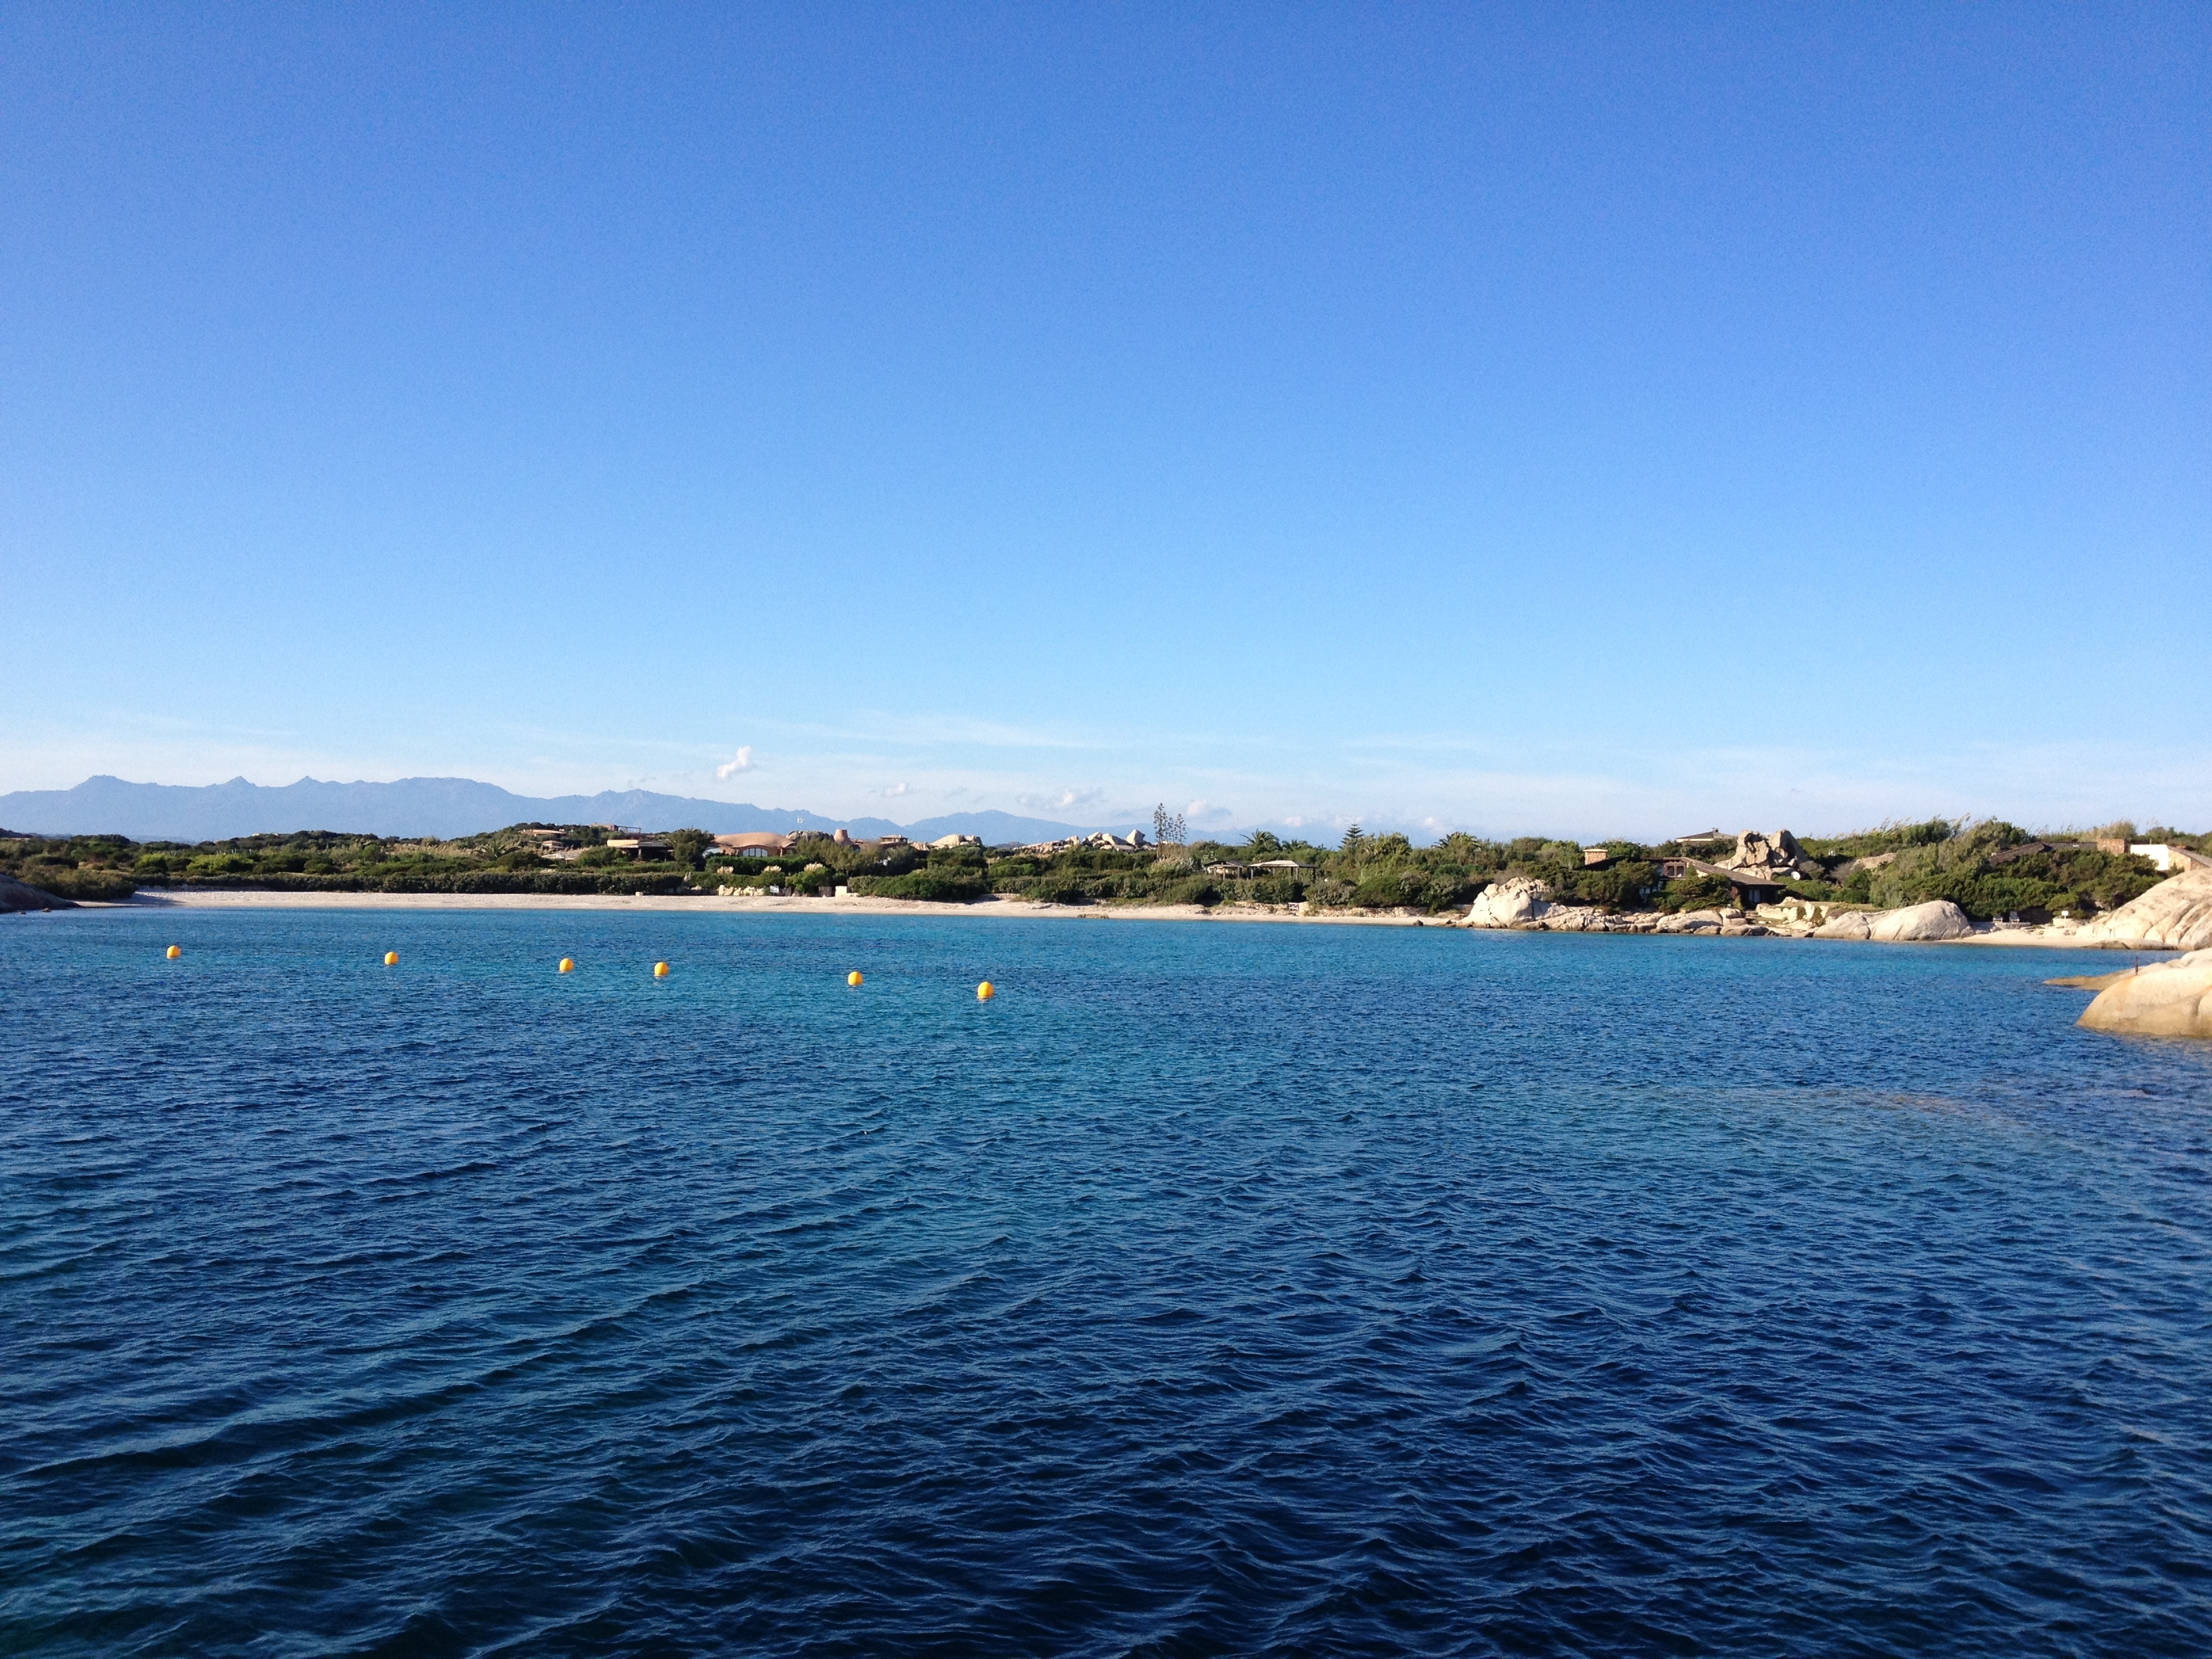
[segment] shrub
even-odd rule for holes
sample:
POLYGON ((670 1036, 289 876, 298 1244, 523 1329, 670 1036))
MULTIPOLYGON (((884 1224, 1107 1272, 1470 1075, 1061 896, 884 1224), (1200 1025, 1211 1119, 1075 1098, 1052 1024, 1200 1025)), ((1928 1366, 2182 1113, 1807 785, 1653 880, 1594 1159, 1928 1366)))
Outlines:
POLYGON ((137 883, 122 872, 98 868, 52 864, 33 866, 23 870, 20 877, 28 884, 59 898, 100 902, 116 902, 127 898, 137 890, 137 883))
POLYGON ((1200 874, 1170 882, 1160 893, 1158 901, 1165 903, 1209 906, 1218 903, 1221 896, 1218 886, 1212 878, 1200 874))
POLYGON ((985 896, 989 884, 980 869, 968 874, 933 868, 925 868, 904 875, 855 878, 851 884, 856 892, 873 896, 943 902, 967 902, 985 896))
POLYGON ((1721 908, 1733 902, 1733 884, 1719 878, 1698 872, 1667 884, 1657 898, 1657 908, 1668 913, 1721 908))
POLYGON ((1355 884, 1352 901, 1358 907, 1389 909, 1409 903, 1407 877, 1413 873, 1390 869, 1364 872, 1355 884))
POLYGON ((2118 907, 2157 884, 2160 878, 2145 860, 2083 848, 2054 848, 1998 860, 1991 856, 2019 847, 2027 837, 2009 823, 1983 823, 1944 842, 1911 848, 1866 879, 1871 900, 1885 908, 1948 899, 1978 920, 2019 912, 2069 910, 2077 915, 2118 907))
POLYGON ((1559 896, 1608 910, 1634 908, 1642 902, 1644 890, 1656 885, 1656 868, 1651 864, 1636 860, 1618 861, 1601 868, 1579 868, 1550 878, 1554 890, 1559 896))
POLYGON ((1865 857, 1879 854, 1940 844, 1953 838, 1965 825, 1938 817, 1918 823, 1886 822, 1874 828, 1838 837, 1801 840, 1801 847, 1813 856, 1827 859, 1865 857))

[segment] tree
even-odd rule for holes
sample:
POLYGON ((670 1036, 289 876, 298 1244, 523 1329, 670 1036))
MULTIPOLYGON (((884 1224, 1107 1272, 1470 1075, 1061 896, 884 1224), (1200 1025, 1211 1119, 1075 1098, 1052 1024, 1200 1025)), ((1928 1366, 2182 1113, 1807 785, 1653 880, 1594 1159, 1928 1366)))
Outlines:
POLYGON ((702 830, 696 829, 678 829, 666 836, 672 859, 686 870, 698 868, 705 850, 714 844, 713 837, 702 830))
POLYGON ((1182 813, 1170 814, 1164 802, 1157 805, 1153 817, 1154 839, 1158 845, 1180 847, 1184 844, 1186 831, 1185 817, 1182 813))
POLYGON ((1348 854, 1357 854, 1364 839, 1362 830, 1355 822, 1347 830, 1341 842, 1341 850, 1348 854))

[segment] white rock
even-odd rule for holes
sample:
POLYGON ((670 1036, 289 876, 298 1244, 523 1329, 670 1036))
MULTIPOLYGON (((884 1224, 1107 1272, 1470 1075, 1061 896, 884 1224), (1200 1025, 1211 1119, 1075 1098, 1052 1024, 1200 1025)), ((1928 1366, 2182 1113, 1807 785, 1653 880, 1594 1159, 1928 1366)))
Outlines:
POLYGON ((2193 869, 2169 878, 2108 915, 2095 918, 2079 931, 2080 938, 2175 947, 2194 951, 2212 946, 2212 870, 2193 869))
POLYGON ((1540 881, 1516 876, 1491 884, 1476 897, 1465 921, 1472 927, 1497 928, 1523 925, 1536 921, 1553 908, 1548 902, 1548 890, 1540 881))
POLYGON ((1570 932, 1607 931, 1608 920, 1605 913, 1593 907, 1551 904, 1545 907, 1544 912, 1536 925, 1543 930, 1570 932))
POLYGON ((1938 900, 1893 910, 1875 912, 1854 911, 1836 917, 1814 931, 1812 937, 1893 942, 1922 942, 1947 940, 1971 936, 1975 931, 1972 922, 1954 902, 1946 900, 1938 900))
POLYGON ((2136 1035, 2212 1038, 2212 950, 2202 950, 2120 977, 2098 994, 2077 1023, 2089 1029, 2136 1035))

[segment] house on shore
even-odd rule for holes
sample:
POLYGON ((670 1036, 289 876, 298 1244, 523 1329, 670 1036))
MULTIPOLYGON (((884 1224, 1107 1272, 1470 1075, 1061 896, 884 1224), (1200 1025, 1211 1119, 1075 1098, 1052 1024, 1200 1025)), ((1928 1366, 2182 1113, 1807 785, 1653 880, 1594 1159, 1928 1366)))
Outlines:
POLYGON ((2127 854, 2148 859, 2160 872, 2168 874, 2196 868, 2212 868, 2212 858, 2187 848, 2166 843, 2129 843, 2126 848, 2127 854))
POLYGON ((1277 859, 1260 861, 1220 861, 1204 866, 1205 873, 1220 878, 1234 879, 1260 878, 1288 875, 1305 867, 1291 859, 1277 859))
POLYGON ((779 855, 790 850, 793 841, 792 836, 778 832, 742 832, 735 834, 717 835, 714 839, 717 852, 736 854, 760 854, 779 855))
POLYGON ((1717 878, 1731 884, 1737 904, 1747 911, 1774 902, 1784 892, 1784 878, 1772 869, 1763 867, 1745 868, 1718 865, 1695 859, 1662 860, 1662 876, 1669 866, 1680 865, 1684 875, 1693 873, 1717 878))

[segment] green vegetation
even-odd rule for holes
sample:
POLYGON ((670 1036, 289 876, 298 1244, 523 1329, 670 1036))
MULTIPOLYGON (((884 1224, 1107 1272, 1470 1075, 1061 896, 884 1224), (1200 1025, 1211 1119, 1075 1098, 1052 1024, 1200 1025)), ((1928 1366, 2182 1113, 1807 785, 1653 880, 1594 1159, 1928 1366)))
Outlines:
MULTIPOLYGON (((1414 848, 1403 835, 1367 835, 1355 827, 1335 849, 1258 833, 1240 845, 1212 842, 1139 854, 1073 849, 1043 860, 1030 855, 995 856, 987 863, 991 890, 1058 903, 1212 903, 1224 901, 1444 913, 1464 908, 1490 881, 1516 875, 1542 881, 1555 898, 1609 910, 1678 910, 1725 907, 1735 900, 1727 880, 1692 869, 1670 881, 1662 873, 1662 860, 1690 857, 1710 862, 1726 855, 1716 848, 1606 842, 1607 861, 1586 866, 1581 844, 1530 836, 1502 842, 1453 834, 1431 848, 1414 848), (1285 859, 1299 867, 1276 872, 1252 867, 1285 859)), ((2147 860, 2100 850, 2087 842, 2132 831, 2130 825, 2039 843, 2011 824, 1932 822, 1882 826, 1848 836, 1800 843, 1821 873, 1785 884, 1782 890, 1820 901, 1892 907, 1948 897, 1979 920, 2016 912, 2039 920, 2064 909, 2078 916, 2123 904, 2162 878, 2147 860)), ((2159 830, 2156 839, 2212 851, 2212 838, 2159 830)))
MULTIPOLYGON (((54 839, 0 836, 0 870, 63 897, 112 901, 145 886, 456 893, 682 893, 743 888, 812 895, 845 885, 856 894, 957 903, 997 893, 1070 906, 1251 903, 1447 913, 1464 908, 1489 882, 1511 875, 1540 879, 1555 898, 1614 910, 1711 908, 1734 902, 1729 883, 1692 869, 1668 880, 1663 860, 1723 857, 1721 848, 1608 842, 1604 863, 1586 866, 1581 844, 1534 836, 1498 842, 1457 833, 1424 848, 1401 835, 1350 831, 1335 848, 1260 832, 1237 844, 1212 842, 1135 851, 1074 848, 1048 855, 967 846, 936 849, 803 835, 784 854, 725 854, 705 832, 688 828, 649 837, 651 859, 605 844, 615 833, 602 826, 526 824, 450 842, 310 832, 184 845, 95 836, 54 839)), ((2161 879, 2148 861, 2094 845, 2142 837, 2212 853, 2212 836, 2118 824, 2037 839, 2008 823, 1931 820, 1799 844, 1820 870, 1785 890, 1814 900, 1884 907, 1950 898, 1972 916, 2084 915, 2124 903, 2161 879)))
POLYGON ((132 869, 140 848, 120 836, 85 836, 60 841, 20 837, 0 838, 0 871, 58 897, 74 900, 112 901, 128 897, 137 884, 132 869))
POLYGON ((1917 846, 1900 853, 1893 861, 1868 873, 1859 887, 1871 902, 1884 908, 1948 898, 1977 920, 2018 913, 2025 919, 2043 920, 2063 911, 2077 917, 2118 907, 2163 879, 2147 859, 2108 852, 2081 842, 2036 842, 2014 826, 1995 821, 1972 826, 1942 842, 1917 846))
POLYGON ((1243 902, 1442 913, 1463 908, 1489 882, 1507 872, 1539 874, 1559 891, 1617 907, 1641 902, 1656 881, 1656 869, 1645 862, 1584 871, 1579 844, 1530 839, 1502 844, 1456 834, 1430 848, 1416 848, 1402 834, 1368 835, 1354 828, 1335 849, 1259 831, 1240 844, 1203 842, 1187 847, 1134 853, 1076 848, 1042 860, 1027 854, 992 858, 987 866, 992 891, 1059 903, 1145 904, 1243 902))
MULTIPOLYGON (((61 897, 114 901, 142 888, 201 887, 289 890, 570 894, 684 891, 693 881, 690 869, 670 859, 644 864, 604 846, 611 832, 600 826, 517 825, 504 830, 447 842, 318 832, 259 836, 202 843, 133 842, 118 836, 0 837, 0 870, 61 897), (575 855, 573 859, 547 858, 529 830, 555 829, 575 855)), ((686 831, 667 837, 673 854, 686 831)), ((693 830, 698 846, 712 839, 693 830)))
POLYGON ((1872 829, 1832 839, 1801 839, 1800 845, 1810 856, 1824 860, 1862 858, 1943 843, 1952 839, 1960 826, 1945 819, 1937 818, 1914 823, 1887 823, 1872 829))

